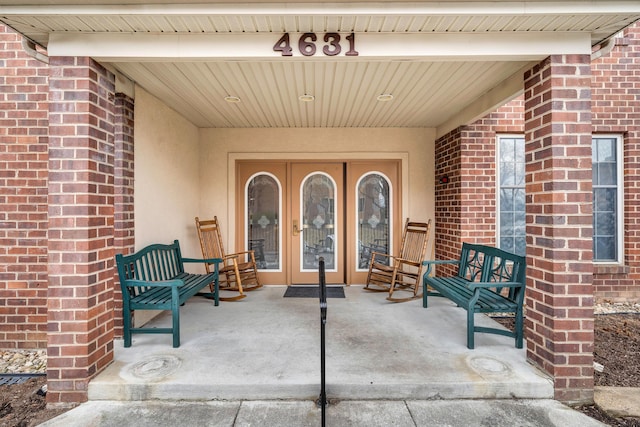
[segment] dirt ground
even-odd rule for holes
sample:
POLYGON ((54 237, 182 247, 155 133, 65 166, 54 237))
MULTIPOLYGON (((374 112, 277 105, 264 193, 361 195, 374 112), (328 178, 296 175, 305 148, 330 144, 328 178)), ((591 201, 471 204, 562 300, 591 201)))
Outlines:
MULTIPOLYGON (((602 373, 596 372, 595 379, 596 386, 640 387, 640 314, 609 314, 596 316, 595 327, 595 361, 605 367, 602 373)), ((0 427, 28 427, 35 426, 64 412, 64 408, 47 408, 45 400, 38 392, 47 381, 42 377, 30 379, 23 384, 5 385, 0 386, 0 427)), ((640 427, 640 419, 612 418, 603 413, 597 406, 593 405, 579 408, 575 408, 587 415, 611 426, 628 427, 640 427)), ((500 323, 509 324, 508 320, 500 323)))

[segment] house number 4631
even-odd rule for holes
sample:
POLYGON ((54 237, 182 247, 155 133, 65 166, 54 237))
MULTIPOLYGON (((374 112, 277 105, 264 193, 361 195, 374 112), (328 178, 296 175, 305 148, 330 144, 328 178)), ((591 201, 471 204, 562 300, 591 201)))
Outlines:
MULTIPOLYGON (((325 43, 322 47, 322 54, 329 56, 335 56, 340 54, 342 50, 341 37, 338 33, 325 33, 323 39, 325 43)), ((300 53, 305 56, 312 56, 316 54, 317 48, 316 43, 318 38, 315 33, 303 33, 298 40, 298 49, 300 53)), ((293 56, 293 49, 291 46, 289 33, 285 33, 273 46, 273 51, 280 52, 282 56, 293 56)), ((359 54, 355 49, 355 35, 352 33, 345 37, 349 46, 349 50, 345 52, 345 56, 358 56, 359 54)))

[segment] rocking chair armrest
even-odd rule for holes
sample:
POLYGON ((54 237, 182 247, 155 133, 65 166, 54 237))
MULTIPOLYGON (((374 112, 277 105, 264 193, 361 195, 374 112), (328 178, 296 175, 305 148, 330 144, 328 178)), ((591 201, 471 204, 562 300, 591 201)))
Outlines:
POLYGON ((380 252, 374 251, 372 251, 371 254, 371 258, 373 259, 377 256, 382 256, 388 258, 394 258, 393 255, 388 254, 380 252))
POLYGON ((236 253, 228 255, 226 256, 233 256, 238 257, 240 255, 249 254, 253 254, 254 252, 254 250, 249 250, 245 251, 237 252, 236 253))
POLYGON ((393 261, 398 264, 404 264, 412 266, 419 267, 422 263, 422 261, 414 261, 402 258, 396 257, 390 257, 392 258, 396 261, 393 261))
POLYGON ((198 263, 217 264, 221 263, 224 261, 220 258, 212 258, 202 259, 186 258, 182 258, 183 263, 198 263))

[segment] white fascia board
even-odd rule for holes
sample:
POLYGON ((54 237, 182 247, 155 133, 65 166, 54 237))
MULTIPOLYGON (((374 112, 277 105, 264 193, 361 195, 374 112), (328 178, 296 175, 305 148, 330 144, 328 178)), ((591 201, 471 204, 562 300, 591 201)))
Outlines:
POLYGON ((159 15, 166 16, 192 14, 216 16, 247 16, 251 15, 276 16, 310 15, 321 16, 338 16, 369 15, 373 16, 414 15, 446 16, 451 15, 467 16, 486 15, 534 15, 549 14, 572 15, 635 13, 640 12, 640 3, 636 0, 587 0, 565 1, 443 1, 399 2, 325 3, 276 2, 272 3, 236 3, 182 4, 177 1, 172 4, 95 4, 71 5, 61 1, 57 5, 55 0, 42 4, 21 5, 22 0, 16 0, 17 5, 0 5, 0 14, 5 15, 79 15, 159 15))
POLYGON ((283 34, 209 34, 171 35, 92 33, 51 33, 48 48, 49 56, 85 56, 108 62, 245 60, 327 60, 331 59, 354 60, 383 60, 396 59, 444 61, 469 60, 488 60, 527 61, 539 59, 555 54, 591 54, 590 34, 581 32, 549 33, 544 32, 510 33, 385 34, 356 33, 354 46, 360 55, 347 57, 343 56, 349 48, 345 38, 348 34, 342 34, 342 52, 337 56, 328 57, 322 54, 322 47, 327 44, 319 37, 316 43, 317 53, 312 56, 303 56, 298 49, 299 34, 290 34, 290 43, 293 50, 293 56, 284 57, 272 48, 283 34))
POLYGON ((464 107, 464 108, 445 122, 440 124, 436 130, 436 138, 439 138, 457 127, 475 122, 520 95, 524 92, 524 73, 537 64, 537 62, 532 62, 522 67, 498 85, 487 92, 480 97, 464 107))

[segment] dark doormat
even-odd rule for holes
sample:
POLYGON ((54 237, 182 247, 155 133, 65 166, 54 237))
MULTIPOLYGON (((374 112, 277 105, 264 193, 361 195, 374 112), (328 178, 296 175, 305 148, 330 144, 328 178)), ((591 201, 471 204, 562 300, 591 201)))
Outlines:
MULTIPOLYGON (((319 298, 319 286, 294 286, 296 285, 287 287, 284 296, 286 298, 319 298)), ((326 294, 327 298, 345 298, 344 287, 340 286, 332 286, 326 288, 326 294)))

